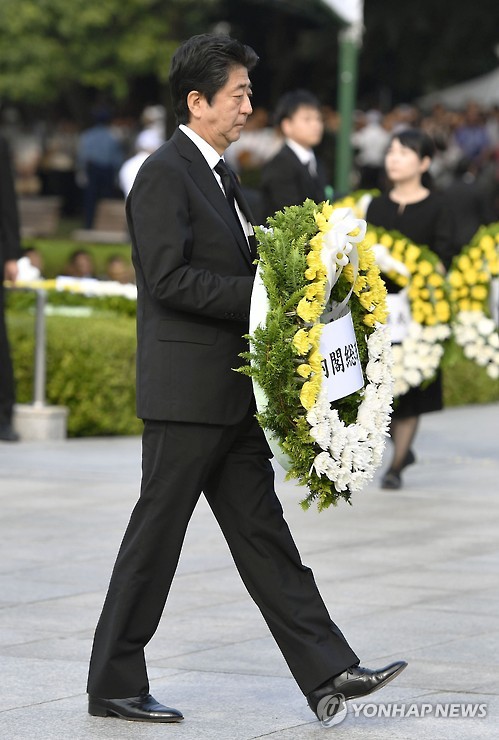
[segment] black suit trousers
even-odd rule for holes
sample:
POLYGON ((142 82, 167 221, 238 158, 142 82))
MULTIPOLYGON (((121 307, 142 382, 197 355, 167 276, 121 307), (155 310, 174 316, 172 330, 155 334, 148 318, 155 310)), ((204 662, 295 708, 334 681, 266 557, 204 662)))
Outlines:
POLYGON ((108 593, 96 631, 88 681, 88 694, 108 698, 122 698, 138 695, 149 688, 144 650, 157 628, 177 565, 187 526, 200 494, 204 493, 225 537, 245 586, 261 611, 299 686, 305 694, 359 660, 331 619, 317 589, 311 570, 302 564, 274 490, 274 476, 266 440, 254 417, 253 407, 241 423, 231 426, 225 426, 162 421, 146 421, 143 436, 143 472, 141 494, 131 517, 114 569, 108 593))

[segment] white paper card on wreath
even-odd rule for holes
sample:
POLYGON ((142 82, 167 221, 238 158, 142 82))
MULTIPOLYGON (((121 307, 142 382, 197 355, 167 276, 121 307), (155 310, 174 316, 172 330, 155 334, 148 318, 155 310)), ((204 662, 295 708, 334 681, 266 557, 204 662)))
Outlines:
POLYGON ((346 315, 325 325, 321 334, 319 350, 323 358, 323 373, 328 395, 328 400, 332 402, 353 393, 363 387, 364 381, 353 323, 350 311, 346 315))
POLYGON ((392 343, 401 343, 406 336, 411 322, 411 313, 409 301, 405 290, 398 293, 387 294, 387 302, 388 318, 387 322, 390 330, 390 334, 392 343))

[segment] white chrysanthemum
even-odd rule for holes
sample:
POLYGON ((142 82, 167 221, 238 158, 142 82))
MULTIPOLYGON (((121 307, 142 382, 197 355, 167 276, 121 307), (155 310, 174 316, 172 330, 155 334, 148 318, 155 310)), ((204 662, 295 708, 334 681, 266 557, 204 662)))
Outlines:
POLYGON ((485 368, 491 378, 496 379, 499 375, 499 353, 495 350, 499 349, 499 333, 494 321, 481 312, 475 311, 460 311, 453 325, 455 341, 462 347, 463 353, 467 358, 474 361, 478 365, 485 368))
POLYGON ((324 419, 323 421, 311 427, 310 431, 310 435, 317 443, 323 450, 327 450, 329 446, 331 438, 331 426, 328 419, 324 419))

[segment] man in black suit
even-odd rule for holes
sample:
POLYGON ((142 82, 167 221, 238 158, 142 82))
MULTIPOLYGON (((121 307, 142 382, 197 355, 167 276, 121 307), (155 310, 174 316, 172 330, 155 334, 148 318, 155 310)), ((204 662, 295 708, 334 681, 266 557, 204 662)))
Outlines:
POLYGON ((284 137, 284 144, 280 151, 262 168, 261 186, 264 209, 267 217, 287 206, 300 205, 308 198, 318 202, 325 200, 326 196, 325 189, 328 183, 325 169, 321 161, 316 158, 313 148, 320 144, 324 130, 323 120, 319 102, 316 97, 306 90, 296 90, 284 94, 277 104, 274 118, 284 137))
POLYGON ((248 315, 255 268, 251 216, 233 175, 224 167, 223 154, 228 145, 237 139, 251 110, 249 72, 258 60, 253 50, 226 36, 200 35, 184 43, 173 56, 169 82, 179 126, 170 140, 147 159, 139 172, 126 205, 138 291, 137 413, 144 420, 141 494, 124 537, 95 636, 88 681, 89 711, 92 715, 158 722, 175 722, 184 718, 178 710, 161 705, 150 695, 144 652, 159 623, 181 550, 186 528, 199 497, 203 491, 223 532, 246 587, 261 610, 295 678, 314 709, 324 693, 360 695, 380 687, 406 666, 400 662, 378 672, 357 668, 358 659, 328 615, 310 571, 301 562, 275 494, 269 447, 256 420, 251 381, 233 370, 241 364, 240 353, 247 348, 248 315), (328 680, 327 689, 314 690, 328 680))
POLYGON ((0 441, 17 441, 19 437, 12 427, 12 420, 15 397, 14 377, 6 328, 4 312, 4 297, 3 278, 13 282, 17 279, 18 269, 17 261, 22 255, 20 244, 20 236, 16 197, 12 170, 8 146, 4 138, 0 136, 0 441))

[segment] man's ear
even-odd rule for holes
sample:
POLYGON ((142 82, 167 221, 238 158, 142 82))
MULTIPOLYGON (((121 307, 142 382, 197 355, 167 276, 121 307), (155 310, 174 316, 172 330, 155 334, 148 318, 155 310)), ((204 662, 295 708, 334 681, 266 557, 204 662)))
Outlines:
POLYGON ((292 123, 290 118, 283 118, 280 124, 280 128, 282 133, 286 138, 290 138, 292 133, 291 129, 292 123))
POLYGON ((201 107, 205 99, 203 95, 199 92, 195 90, 189 92, 187 96, 187 105, 191 115, 195 119, 200 119, 201 107))

